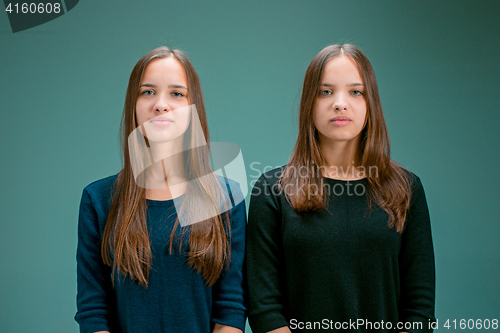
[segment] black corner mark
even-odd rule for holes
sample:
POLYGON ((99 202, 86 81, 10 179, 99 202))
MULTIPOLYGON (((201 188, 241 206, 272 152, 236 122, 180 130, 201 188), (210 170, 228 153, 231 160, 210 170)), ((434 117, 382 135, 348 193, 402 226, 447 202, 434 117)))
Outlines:
POLYGON ((79 0, 63 0, 65 3, 67 12, 68 12, 72 9, 78 4, 79 0))
POLYGON ((18 1, 14 0, 4 0, 5 7, 13 33, 29 29, 48 22, 56 18, 65 14, 63 2, 64 1, 67 11, 68 11, 75 7, 79 0, 57 0, 52 1, 26 0, 22 0, 18 1))

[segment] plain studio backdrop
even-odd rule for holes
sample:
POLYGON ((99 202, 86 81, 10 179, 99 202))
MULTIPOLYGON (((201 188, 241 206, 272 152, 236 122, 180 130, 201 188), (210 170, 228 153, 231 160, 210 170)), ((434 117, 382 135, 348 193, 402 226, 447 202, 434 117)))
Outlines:
POLYGON ((121 168, 118 132, 128 79, 135 62, 148 50, 163 45, 184 50, 198 71, 204 92, 212 141, 231 142, 241 147, 250 188, 261 171, 287 163, 296 138, 297 116, 301 85, 307 66, 317 52, 328 44, 348 42, 360 46, 372 63, 377 77, 392 146, 392 157, 421 177, 426 191, 432 222, 437 274, 436 314, 441 329, 446 319, 500 319, 500 179, 498 171, 500 162, 500 110, 499 103, 500 1, 212 1, 81 1, 68 13, 48 23, 13 34, 5 10, 0 13, 1 192, 0 252, 0 332, 78 332, 78 327, 73 318, 76 311, 76 273, 77 215, 82 190, 88 183, 118 172, 121 168))

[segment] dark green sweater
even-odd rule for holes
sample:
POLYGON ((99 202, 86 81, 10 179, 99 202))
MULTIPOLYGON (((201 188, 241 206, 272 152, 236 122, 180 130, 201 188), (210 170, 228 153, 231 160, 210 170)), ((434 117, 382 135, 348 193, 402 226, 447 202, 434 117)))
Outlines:
POLYGON ((434 321, 435 284, 434 256, 429 216, 424 190, 418 177, 412 174, 412 198, 404 230, 401 234, 388 227, 388 215, 378 205, 369 210, 366 195, 361 195, 368 185, 367 180, 345 181, 324 178, 330 190, 327 209, 319 212, 299 213, 292 208, 275 185, 283 169, 279 168, 262 175, 254 187, 249 209, 247 243, 247 278, 249 290, 249 320, 253 333, 265 332, 288 325, 292 331, 320 332, 341 330, 349 332, 386 331, 430 332, 429 321, 434 321), (397 322, 422 324, 421 330, 416 326, 396 329, 397 322))

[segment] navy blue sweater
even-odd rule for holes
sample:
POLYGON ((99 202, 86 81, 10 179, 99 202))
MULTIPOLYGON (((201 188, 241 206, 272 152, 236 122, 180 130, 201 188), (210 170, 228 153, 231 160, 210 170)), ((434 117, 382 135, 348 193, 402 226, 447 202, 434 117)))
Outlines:
MULTIPOLYGON (((170 332, 209 333, 214 323, 231 326, 244 330, 245 322, 245 315, 242 268, 244 257, 246 218, 244 200, 229 211, 231 222, 231 262, 228 270, 223 272, 213 287, 208 287, 200 274, 192 270, 186 263, 187 240, 185 235, 182 253, 169 254, 169 241, 176 216, 173 200, 163 201, 147 200, 147 223, 153 258, 147 289, 127 277, 117 273, 112 287, 111 268, 103 263, 101 256, 101 242, 112 198, 112 187, 118 175, 115 175, 90 184, 84 189, 81 201, 78 228, 77 270, 78 293, 77 300, 78 311, 75 317, 80 326, 80 332, 85 333, 100 331, 111 331, 111 333, 140 332, 157 333, 170 332)), ((179 241, 182 227, 178 227, 174 241, 179 241)))

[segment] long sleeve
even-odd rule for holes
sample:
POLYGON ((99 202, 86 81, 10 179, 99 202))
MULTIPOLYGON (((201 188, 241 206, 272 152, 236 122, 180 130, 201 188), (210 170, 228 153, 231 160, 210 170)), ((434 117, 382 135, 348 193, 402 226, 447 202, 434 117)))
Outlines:
POLYGON ((244 283, 243 270, 245 251, 246 225, 246 215, 245 202, 242 201, 231 209, 229 217, 231 222, 231 262, 227 271, 224 271, 212 289, 213 300, 212 303, 212 322, 234 327, 238 328, 244 331, 246 318, 246 309, 244 305, 244 291, 243 287, 244 283))
POLYGON ((401 291, 399 306, 399 320, 402 322, 418 322, 422 323, 423 330, 415 329, 408 332, 433 332, 429 327, 429 321, 435 321, 434 313, 435 293, 435 268, 433 247, 429 213, 424 190, 419 178, 415 176, 416 178, 411 203, 408 214, 404 231, 402 235, 399 259, 401 291))
POLYGON ((273 194, 272 190, 276 191, 277 187, 271 187, 263 174, 256 183, 253 189, 250 203, 248 220, 247 255, 246 267, 249 296, 249 321, 254 333, 265 332, 282 327, 288 326, 283 307, 284 301, 284 258, 281 231, 281 212, 279 204, 273 194))
POLYGON ((78 287, 77 302, 78 311, 74 319, 80 324, 80 332, 85 333, 89 333, 99 331, 109 331, 110 329, 108 322, 109 314, 109 309, 110 293, 112 289, 110 274, 110 267, 105 265, 102 260, 100 248, 101 244, 101 236, 99 224, 99 218, 88 192, 84 189, 80 205, 78 228, 77 267, 77 283, 78 287))

